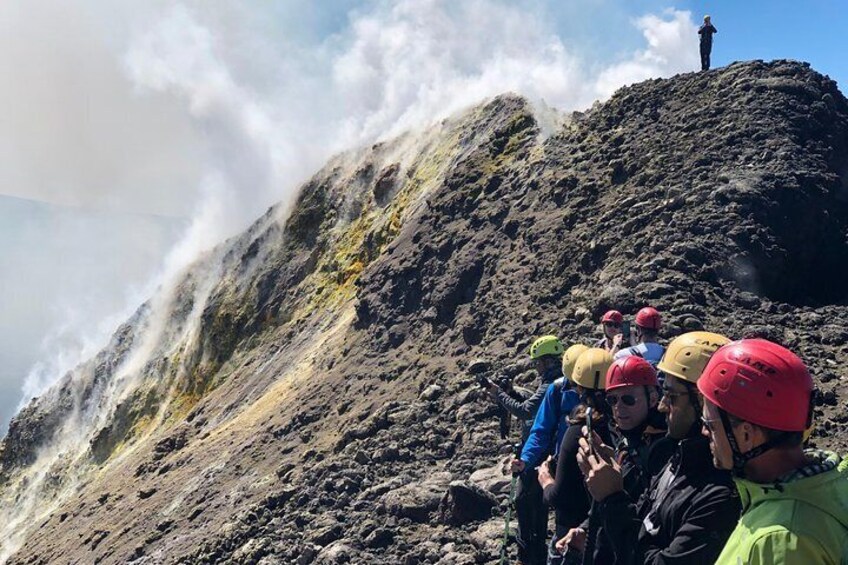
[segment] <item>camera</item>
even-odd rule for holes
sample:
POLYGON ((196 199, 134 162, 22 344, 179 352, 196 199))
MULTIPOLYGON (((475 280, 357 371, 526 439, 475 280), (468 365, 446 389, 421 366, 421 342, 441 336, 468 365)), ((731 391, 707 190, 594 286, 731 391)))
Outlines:
POLYGON ((477 374, 476 378, 478 385, 484 388, 488 389, 493 383, 489 378, 481 374, 477 374))

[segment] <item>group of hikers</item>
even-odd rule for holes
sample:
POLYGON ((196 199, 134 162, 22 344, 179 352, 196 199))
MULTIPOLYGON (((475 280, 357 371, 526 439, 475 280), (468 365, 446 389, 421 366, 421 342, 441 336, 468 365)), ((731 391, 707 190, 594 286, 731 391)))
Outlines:
POLYGON ((728 337, 707 331, 683 333, 664 347, 658 342, 662 315, 652 306, 638 310, 631 327, 620 312, 611 309, 602 316, 603 337, 591 346, 577 343, 566 348, 555 335, 539 337, 530 346, 530 356, 540 380, 536 392, 523 394, 486 380, 488 392, 500 406, 523 422, 520 452, 510 464, 517 481, 514 498, 518 524, 516 536, 519 563, 527 565, 678 563, 765 564, 848 564, 848 459, 831 452, 803 448, 812 427, 814 388, 810 373, 799 357, 780 345, 757 337, 732 341, 728 337), (549 507, 555 510, 554 537, 547 541, 549 507))

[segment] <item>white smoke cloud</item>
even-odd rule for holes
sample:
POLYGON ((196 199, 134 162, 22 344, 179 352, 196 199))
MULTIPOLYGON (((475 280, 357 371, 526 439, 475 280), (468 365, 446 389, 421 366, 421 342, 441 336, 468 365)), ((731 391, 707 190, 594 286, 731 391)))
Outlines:
MULTIPOLYGON (((161 248, 158 275, 117 271, 91 280, 87 288, 54 304, 58 294, 46 290, 38 297, 53 313, 42 323, 56 335, 69 336, 78 331, 85 355, 108 335, 99 321, 132 311, 136 293, 93 316, 56 314, 89 303, 102 289, 154 288, 206 249, 242 229, 272 203, 292 200, 295 188, 335 152, 430 123, 486 97, 512 90, 562 110, 583 109, 625 83, 695 69, 697 44, 690 13, 672 10, 635 19, 631 29, 603 29, 606 36, 642 33, 643 47, 613 62, 589 59, 548 16, 560 8, 553 2, 413 0, 324 4, 297 2, 282 7, 262 2, 187 1, 175 4, 158 0, 140 5, 122 0, 96 9, 81 1, 34 0, 0 4, 0 69, 6 87, 0 93, 0 192, 84 207, 189 217, 188 229, 175 249, 161 248)), ((42 361, 32 374, 25 393, 40 390, 80 356, 64 352, 53 364, 42 361)), ((64 268, 86 273, 85 248, 63 254, 64 268)), ((34 258, 47 252, 30 248, 34 258)))
POLYGON ((151 292, 144 283, 161 264, 161 255, 176 242, 185 228, 183 222, 147 216, 83 211, 0 196, 0 311, 3 317, 0 335, 0 434, 20 401, 27 401, 40 393, 66 371, 98 350, 114 330, 151 292))
POLYGON ((333 61, 333 88, 344 95, 343 138, 355 141, 396 134, 508 90, 541 100, 562 110, 584 109, 595 100, 608 98, 618 87, 642 80, 693 70, 699 61, 695 47, 696 28, 688 11, 668 10, 661 15, 647 15, 634 20, 634 27, 640 31, 648 45, 622 60, 601 68, 581 58, 549 24, 543 11, 528 10, 526 5, 478 0, 454 4, 440 0, 397 2, 353 20, 351 46, 333 61))
POLYGON ((446 115, 491 96, 507 91, 514 91, 564 107, 577 107, 592 102, 581 65, 537 13, 524 11, 519 5, 479 0, 463 3, 428 0, 400 2, 353 20, 350 47, 333 60, 333 86, 342 96, 342 130, 344 139, 363 141, 379 135, 392 135, 446 115))
POLYGON ((33 0, 0 4, 0 98, 0 193, 59 204, 124 212, 179 216, 189 213, 192 201, 184 188, 195 184, 201 172, 197 131, 177 101, 166 97, 136 97, 120 66, 121 31, 135 14, 122 2, 95 9, 85 1, 33 0))
POLYGON ((280 177, 275 165, 273 152, 282 148, 275 141, 273 125, 267 111, 252 93, 234 81, 225 62, 217 55, 213 33, 200 24, 183 5, 176 5, 154 27, 137 38, 131 46, 125 60, 128 77, 137 87, 172 95, 185 103, 188 112, 202 130, 206 152, 209 156, 196 217, 206 225, 200 226, 196 220, 189 237, 207 246, 231 234, 271 202, 277 193, 272 182, 280 177))

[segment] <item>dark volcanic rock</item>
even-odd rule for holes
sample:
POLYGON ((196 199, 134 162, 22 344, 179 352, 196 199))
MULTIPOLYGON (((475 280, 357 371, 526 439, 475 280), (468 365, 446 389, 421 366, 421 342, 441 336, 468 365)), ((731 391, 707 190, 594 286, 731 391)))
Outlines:
POLYGON ((492 509, 498 505, 497 499, 490 493, 471 483, 464 481, 455 481, 450 484, 448 491, 440 502, 440 521, 452 525, 462 525, 473 521, 484 520, 490 518, 492 509))
POLYGON ((372 532, 365 538, 364 543, 367 547, 376 548, 383 548, 389 546, 392 542, 394 538, 394 533, 392 530, 384 528, 378 528, 372 532))
POLYGON ((421 523, 429 521, 430 514, 438 509, 440 502, 449 483, 450 476, 445 473, 437 473, 421 482, 416 482, 391 491, 381 498, 382 505, 389 514, 408 519, 421 523))

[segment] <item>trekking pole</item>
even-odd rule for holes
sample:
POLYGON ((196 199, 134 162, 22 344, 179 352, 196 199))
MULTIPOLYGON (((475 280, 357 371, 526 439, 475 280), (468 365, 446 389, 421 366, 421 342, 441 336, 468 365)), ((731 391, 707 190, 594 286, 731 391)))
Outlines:
MULTIPOLYGON (((508 504, 505 516, 504 533, 500 555, 500 565, 508 565, 508 558, 507 551, 509 539, 510 524, 512 516, 512 509, 514 501, 518 472, 513 471, 511 479, 508 504)), ((520 454, 520 443, 513 444, 513 458, 517 458, 520 454)))

